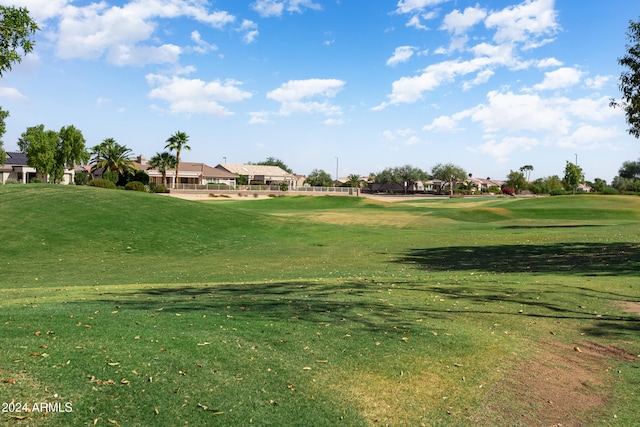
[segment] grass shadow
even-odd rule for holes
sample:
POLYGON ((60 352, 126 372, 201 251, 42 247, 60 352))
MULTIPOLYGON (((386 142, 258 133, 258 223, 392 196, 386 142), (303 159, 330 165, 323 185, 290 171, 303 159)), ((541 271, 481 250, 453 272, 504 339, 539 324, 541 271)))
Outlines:
POLYGON ((634 243, 558 243, 545 245, 534 244, 528 245, 462 246, 411 249, 400 256, 394 262, 413 265, 417 268, 430 271, 484 271, 498 273, 558 273, 588 275, 621 276, 636 276, 640 274, 640 244, 634 243))

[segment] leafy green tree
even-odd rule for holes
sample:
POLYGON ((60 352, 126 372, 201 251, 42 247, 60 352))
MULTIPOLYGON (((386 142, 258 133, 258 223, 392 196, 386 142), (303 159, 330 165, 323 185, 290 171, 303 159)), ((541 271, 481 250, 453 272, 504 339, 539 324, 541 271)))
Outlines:
POLYGON ((175 168, 177 162, 176 157, 168 152, 163 152, 161 153, 156 153, 148 162, 151 168, 156 169, 162 174, 163 185, 167 186, 167 179, 166 175, 168 170, 175 168))
POLYGON ((636 192, 640 191, 640 179, 629 178, 625 178, 620 176, 616 176, 613 180, 611 186, 617 190, 621 193, 632 192, 636 192))
POLYGON ((393 171, 400 183, 404 188, 406 193, 407 190, 414 191, 418 182, 423 181, 429 178, 427 174, 419 168, 409 165, 405 165, 400 167, 394 168, 394 171, 393 171))
POLYGON ((521 172, 511 170, 509 174, 507 175, 507 179, 505 185, 514 189, 517 195, 518 194, 527 187, 527 181, 524 174, 521 172))
POLYGON ((58 133, 52 130, 45 130, 44 125, 42 124, 37 126, 29 127, 23 132, 18 140, 18 146, 21 151, 27 155, 29 166, 35 168, 38 173, 52 177, 56 168, 56 150, 58 146, 59 137, 58 133))
POLYGON ((4 152, 3 146, 4 142, 3 142, 2 138, 6 132, 6 126, 5 119, 9 116, 9 112, 4 110, 0 107, 0 166, 4 165, 7 156, 5 150, 4 152))
POLYGON ((575 194, 576 189, 579 184, 584 183, 584 174, 581 167, 573 163, 566 161, 565 174, 564 173, 563 183, 567 191, 572 189, 575 194))
POLYGON ((431 174, 434 179, 437 179, 449 184, 449 189, 452 194, 454 185, 458 182, 462 182, 466 181, 467 175, 466 171, 462 167, 455 165, 451 163, 445 164, 439 164, 435 165, 432 169, 431 174))
POLYGON ((287 172, 291 174, 293 174, 293 173, 292 169, 281 160, 277 158, 272 157, 268 157, 265 161, 263 161, 255 163, 248 163, 251 164, 266 166, 275 166, 279 167, 287 172))
POLYGON ((622 108, 625 113, 628 126, 629 124, 628 133, 636 138, 640 138, 640 21, 634 21, 630 20, 626 35, 629 42, 626 45, 626 54, 622 57, 618 59, 618 64, 624 68, 619 79, 619 88, 623 95, 620 100, 611 99, 610 104, 613 107, 622 108))
POLYGON ((607 185, 606 181, 600 178, 595 178, 594 182, 587 182, 587 183, 594 191, 599 193, 603 193, 607 187, 607 185))
POLYGON ((534 169, 532 165, 526 165, 524 166, 523 166, 519 169, 525 176, 527 182, 529 182, 531 170, 532 172, 534 169))
POLYGON ((189 137, 185 132, 177 131, 166 140, 167 144, 164 148, 176 152, 175 180, 175 184, 179 184, 179 167, 181 151, 183 150, 191 150, 191 147, 187 144, 189 137))
POLYGON ((309 175, 304 182, 312 186, 324 187, 328 187, 332 185, 332 179, 331 175, 323 170, 314 169, 309 175))
POLYGON ((58 134, 59 141, 55 156, 55 167, 53 172, 54 178, 54 182, 60 182, 64 173, 64 168, 72 168, 77 164, 85 164, 89 161, 90 155, 86 148, 85 139, 81 131, 70 125, 71 126, 62 127, 58 134))
POLYGON ((536 194, 550 194, 554 190, 561 189, 565 189, 561 179, 556 175, 547 177, 543 178, 539 178, 529 185, 531 191, 536 194))
POLYGON ((640 177, 640 161, 625 161, 622 166, 619 170, 618 173, 620 177, 631 179, 640 177))
POLYGON ((116 142, 114 138, 106 138, 99 144, 93 147, 91 151, 93 157, 91 163, 93 164, 92 171, 100 169, 104 172, 114 172, 119 176, 124 175, 135 169, 135 164, 132 158, 132 150, 129 148, 116 142))
POLYGON ((393 168, 386 168, 378 173, 374 173, 370 174, 372 181, 377 184, 386 184, 399 183, 396 176, 395 176, 393 168))
POLYGON ((31 52, 36 42, 31 38, 39 28, 29 15, 29 11, 25 8, 19 8, 12 6, 0 6, 0 77, 7 71, 11 71, 13 63, 20 63, 23 56, 31 52))

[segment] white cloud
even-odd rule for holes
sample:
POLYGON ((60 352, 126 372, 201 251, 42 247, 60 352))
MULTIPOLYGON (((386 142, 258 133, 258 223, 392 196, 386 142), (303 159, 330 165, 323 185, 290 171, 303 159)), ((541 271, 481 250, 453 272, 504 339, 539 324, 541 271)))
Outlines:
POLYGON ((345 124, 345 121, 342 119, 328 118, 330 119, 326 119, 323 123, 326 125, 331 126, 336 126, 345 124))
POLYGON ((559 26, 556 21, 557 13, 554 8, 554 0, 525 0, 523 3, 508 7, 500 11, 490 13, 485 20, 486 27, 491 29, 495 28, 496 32, 493 38, 496 43, 504 43, 519 42, 525 44, 525 48, 538 46, 540 37, 546 37, 552 35, 558 30, 559 26))
POLYGON ((419 12, 423 10, 428 7, 434 6, 441 3, 449 1, 450 0, 400 0, 397 4, 396 12, 400 14, 412 13, 419 12))
POLYGON ((234 114, 219 103, 238 102, 252 97, 251 93, 239 89, 240 82, 233 80, 222 81, 217 80, 206 82, 199 79, 188 79, 176 76, 170 77, 154 74, 147 74, 146 79, 153 88, 148 94, 149 98, 162 100, 168 103, 170 112, 174 114, 182 113, 189 114, 195 114, 202 113, 217 116, 226 116, 234 114))
POLYGON ((409 46, 400 46, 395 49, 393 56, 387 60, 386 64, 389 66, 395 66, 399 64, 407 61, 413 56, 415 51, 415 47, 409 46))
POLYGON ((509 160, 509 156, 515 151, 529 151, 534 147, 540 145, 540 143, 536 138, 524 137, 505 137, 499 142, 494 139, 489 140, 476 148, 471 148, 471 151, 487 154, 494 158, 499 163, 505 163, 509 160))
POLYGON ((19 91, 17 89, 9 87, 0 87, 0 98, 3 98, 8 99, 14 101, 20 101, 24 102, 28 101, 28 98, 19 91))
POLYGON ((598 90, 605 86, 611 79, 611 76, 603 76, 599 75, 592 78, 588 78, 584 81, 589 88, 598 90))
POLYGON ((574 68, 564 67, 556 70, 545 73, 545 78, 543 82, 534 86, 534 90, 551 90, 567 88, 579 84, 584 73, 574 68))
POLYGON ((257 0, 250 6, 262 17, 268 17, 281 16, 285 10, 290 13, 302 13, 304 9, 320 10, 322 8, 320 4, 315 3, 311 0, 257 0))
POLYGON ((571 124, 567 111, 569 100, 565 98, 543 98, 536 94, 516 94, 509 92, 490 91, 487 96, 488 103, 476 107, 470 111, 472 121, 480 123, 481 127, 487 132, 506 131, 524 131, 545 132, 556 135, 567 135, 571 124))
POLYGON ((195 42, 197 46, 190 48, 195 52, 202 54, 206 53, 210 51, 214 51, 218 50, 217 45, 209 43, 203 40, 200 33, 197 31, 192 31, 191 36, 191 40, 195 42))
POLYGON ((611 127, 599 127, 591 125, 582 125, 575 130, 571 135, 558 141, 558 146, 565 148, 573 148, 592 149, 613 139, 623 136, 623 132, 618 129, 611 127))
POLYGON ((244 19, 238 31, 244 33, 243 41, 248 44, 253 43, 259 34, 258 28, 257 24, 250 20, 244 19))
MULTIPOLYGON (((391 105, 395 105, 403 103, 413 103, 421 99, 424 91, 431 91, 444 84, 453 81, 456 77, 474 73, 479 73, 503 61, 503 58, 499 58, 480 57, 465 61, 458 60, 441 62, 430 66, 425 69, 422 74, 411 77, 403 77, 397 80, 392 83, 392 92, 388 97, 387 101, 373 108, 373 110, 381 110, 391 105)), ((480 79, 489 77, 490 76, 485 72, 480 74, 480 79)))
POLYGON ((159 46, 130 46, 122 45, 114 47, 110 49, 106 58, 109 63, 120 66, 143 66, 147 64, 152 64, 175 63, 177 62, 182 51, 180 47, 170 44, 159 46))
POLYGON ((450 116, 441 116, 434 119, 431 124, 423 126, 423 130, 437 132, 453 132, 457 130, 458 121, 450 116))
POLYGON ((404 129, 398 129, 394 131, 386 130, 381 133, 382 137, 387 140, 399 144, 407 146, 415 145, 423 142, 416 134, 414 130, 410 128, 406 128, 404 129))
POLYGON ((267 112, 250 112, 249 114, 251 118, 248 122, 250 124, 268 124, 273 122, 269 119, 269 113, 267 112))
MULTIPOLYGON (((58 1, 42 3, 48 5, 35 14, 46 20, 58 19, 57 33, 51 32, 47 33, 56 44, 56 54, 63 59, 78 58, 87 58, 92 59, 106 56, 107 60, 119 65, 144 65, 145 58, 153 63, 177 61, 178 57, 174 55, 175 50, 168 48, 169 44, 162 44, 155 33, 160 19, 189 18, 215 28, 221 29, 235 20, 235 16, 223 11, 208 11, 204 2, 183 0, 139 0, 126 2, 120 6, 110 5, 105 2, 93 3, 83 6, 75 6, 72 1, 58 1), (154 51, 162 57, 158 60, 153 60, 153 56, 144 53, 154 51), (127 52, 141 53, 141 57, 135 58, 127 52), (57 5, 55 9, 48 6, 49 3, 57 5)), ((29 8, 32 11, 32 0, 28 0, 29 8)))
POLYGON ((407 27, 412 27, 421 30, 428 30, 429 28, 425 25, 421 23, 420 16, 416 15, 412 16, 406 24, 407 27))
POLYGON ((462 12, 455 10, 445 16, 441 29, 451 32, 456 35, 460 35, 466 32, 467 30, 483 20, 487 16, 487 12, 485 10, 478 7, 468 7, 462 12))
POLYGON ((279 114, 287 116, 296 113, 332 115, 342 115, 342 109, 329 103, 328 99, 334 97, 344 86, 346 82, 336 79, 310 79, 306 80, 292 80, 280 86, 279 88, 267 93, 267 98, 275 100, 281 104, 279 114), (320 98, 321 102, 313 99, 320 98))
POLYGON ((563 65, 563 63, 555 58, 545 58, 541 60, 538 60, 535 64, 537 68, 546 68, 559 67, 563 65))

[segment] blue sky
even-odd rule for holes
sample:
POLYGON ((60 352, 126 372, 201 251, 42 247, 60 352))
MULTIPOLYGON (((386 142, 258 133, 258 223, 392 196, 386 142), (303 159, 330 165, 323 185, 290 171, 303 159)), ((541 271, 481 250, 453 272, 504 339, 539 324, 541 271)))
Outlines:
POLYGON ((42 124, 53 130, 72 124, 82 131, 90 148, 109 136, 147 158, 164 149, 166 139, 177 130, 188 133, 192 150, 181 154, 184 160, 210 164, 257 162, 270 157, 280 158, 300 175, 320 168, 334 175, 365 174, 407 164, 429 171, 435 164, 452 162, 477 176, 500 179, 524 165, 533 165, 532 179, 563 174, 566 161, 578 161, 588 179, 612 179, 624 161, 640 158, 640 142, 627 134, 623 112, 608 107, 610 97, 618 97, 619 57, 624 54, 628 22, 640 18, 640 3, 636 0, 523 0, 390 0, 100 0, 0 0, 0 4, 26 6, 41 27, 34 52, 0 80, 0 105, 9 112, 4 149, 17 150, 16 140, 27 127, 42 124))

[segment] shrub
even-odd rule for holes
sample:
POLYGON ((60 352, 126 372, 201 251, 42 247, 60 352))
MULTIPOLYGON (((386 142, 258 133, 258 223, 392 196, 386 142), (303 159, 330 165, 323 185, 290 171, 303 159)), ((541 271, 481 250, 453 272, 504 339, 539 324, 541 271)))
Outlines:
POLYGON ((146 190, 145 186, 142 182, 138 181, 131 181, 125 185, 125 190, 136 191, 142 192, 146 192, 146 190))
POLYGON ((605 187, 602 192, 603 195, 618 195, 620 194, 618 190, 612 187, 605 187))
POLYGON ((78 172, 80 173, 76 173, 74 177, 74 181, 76 185, 87 185, 89 178, 89 176, 87 172, 78 172))
POLYGON ((118 173, 109 171, 108 172, 104 172, 102 175, 102 179, 110 181, 114 183, 115 185, 118 181, 119 177, 118 173))
POLYGON ((149 183, 149 176, 146 172, 141 170, 137 170, 134 175, 133 180, 134 181, 140 182, 144 185, 148 185, 149 183))
POLYGON ((513 196, 515 196, 515 190, 513 187, 509 187, 505 186, 503 187, 502 188, 502 193, 506 195, 513 196))
POLYGON ((88 185, 90 186, 104 188, 112 189, 116 189, 116 187, 115 182, 105 179, 94 179, 90 181, 89 181, 88 185))
POLYGON ((565 195, 567 194, 566 190, 565 190, 561 188, 557 188, 552 190, 551 190, 549 194, 552 196, 565 195))
POLYGON ((29 183, 35 184, 39 184, 42 183, 42 180, 38 178, 34 178, 30 179, 29 183))
POLYGON ((166 193, 168 192, 166 186, 161 184, 162 185, 156 185, 154 189, 154 192, 157 193, 166 193))
POLYGON ((20 184, 21 182, 13 178, 9 178, 5 181, 5 185, 16 184, 20 184))

